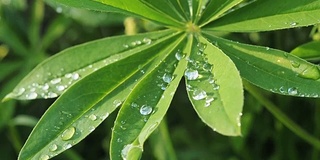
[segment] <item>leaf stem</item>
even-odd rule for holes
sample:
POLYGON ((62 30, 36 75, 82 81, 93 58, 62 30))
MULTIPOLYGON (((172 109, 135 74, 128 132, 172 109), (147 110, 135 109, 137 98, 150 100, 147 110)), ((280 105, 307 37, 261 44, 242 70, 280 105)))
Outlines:
POLYGON ((314 147, 318 150, 320 150, 320 142, 317 138, 313 136, 308 133, 298 125, 294 122, 288 117, 280 110, 279 110, 277 106, 259 92, 258 88, 254 86, 248 82, 244 80, 243 82, 245 89, 263 105, 264 105, 267 110, 285 126, 294 133, 301 138, 314 147))

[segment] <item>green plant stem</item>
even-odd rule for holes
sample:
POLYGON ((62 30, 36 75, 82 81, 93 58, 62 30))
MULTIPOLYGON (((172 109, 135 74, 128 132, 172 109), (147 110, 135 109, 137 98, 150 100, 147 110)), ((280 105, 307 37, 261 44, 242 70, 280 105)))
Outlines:
POLYGON ((8 125, 9 131, 9 136, 12 142, 12 144, 17 154, 18 154, 22 147, 22 143, 20 137, 18 133, 15 125, 11 124, 8 125))
POLYGON ((320 141, 316 138, 308 133, 298 125, 295 123, 280 110, 279 110, 277 106, 275 105, 270 101, 259 91, 257 87, 254 86, 248 82, 244 80, 244 85, 245 89, 263 105, 265 106, 265 108, 285 126, 293 132, 298 136, 313 146, 318 150, 320 150, 320 141))
POLYGON ((157 130, 151 135, 150 140, 151 144, 153 148, 154 156, 155 154, 156 159, 163 160, 169 159, 172 160, 176 160, 177 158, 173 147, 172 144, 169 134, 166 120, 164 118, 158 127, 158 130, 157 130))

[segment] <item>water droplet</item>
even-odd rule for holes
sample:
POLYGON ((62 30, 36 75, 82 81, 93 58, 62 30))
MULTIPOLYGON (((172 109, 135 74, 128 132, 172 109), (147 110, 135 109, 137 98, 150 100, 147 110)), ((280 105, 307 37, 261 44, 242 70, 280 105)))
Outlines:
POLYGON ((123 139, 119 138, 118 137, 117 142, 122 142, 122 140, 123 139))
POLYGON ((197 46, 199 49, 199 51, 203 52, 206 48, 207 46, 207 44, 203 43, 198 43, 197 46))
POLYGON ((95 129, 95 127, 93 126, 89 126, 88 130, 89 128, 89 132, 93 132, 95 129))
POLYGON ((16 94, 18 96, 22 95, 25 91, 25 88, 19 88, 16 94))
POLYGON ((102 116, 99 118, 102 120, 106 119, 109 115, 108 111, 107 113, 106 113, 102 116))
POLYGON ((288 94, 291 95, 297 95, 298 93, 298 89, 295 87, 290 87, 292 88, 288 88, 288 94))
POLYGON ((50 157, 47 155, 41 155, 39 159, 40 160, 48 160, 50 157))
POLYGON ((211 102, 215 100, 215 97, 211 96, 207 96, 205 100, 206 104, 205 102, 205 107, 207 107, 211 105, 211 102))
POLYGON ((297 68, 300 66, 300 63, 296 61, 292 61, 294 60, 290 61, 292 66, 292 67, 297 68))
POLYGON ((203 99, 207 97, 207 94, 204 90, 200 89, 196 89, 193 91, 193 95, 192 96, 194 100, 199 100, 203 99))
POLYGON ((171 74, 167 73, 165 73, 162 78, 164 82, 169 83, 173 80, 173 76, 171 74))
POLYGON ((320 79, 320 71, 319 67, 315 66, 311 66, 311 67, 306 68, 304 71, 298 74, 299 77, 303 78, 316 80, 320 79))
POLYGON ((124 43, 123 47, 128 48, 129 48, 129 45, 125 44, 124 43))
POLYGON ((132 101, 131 106, 134 108, 140 107, 139 106, 137 103, 133 102, 132 101))
POLYGON ((75 127, 71 127, 67 129, 62 133, 61 138, 61 139, 65 141, 70 140, 73 136, 76 130, 75 127))
POLYGON ((121 105, 122 103, 122 101, 120 100, 114 100, 113 103, 114 106, 117 107, 121 105))
POLYGON ((290 24, 291 26, 295 26, 299 24, 296 22, 291 22, 290 24))
POLYGON ((150 114, 152 111, 152 107, 147 105, 142 105, 140 109, 140 113, 145 116, 150 114))
POLYGON ((185 74, 185 75, 188 80, 194 80, 198 78, 199 74, 197 70, 190 69, 186 69, 185 74))
POLYGON ((57 87, 56 85, 56 87, 58 91, 62 91, 66 88, 62 85, 58 85, 57 87))
POLYGON ((49 86, 46 82, 42 87, 42 89, 46 91, 47 90, 49 89, 49 86))
POLYGON ((74 80, 78 80, 80 76, 79 75, 78 73, 73 73, 72 76, 73 81, 74 80))
POLYGON ((51 82, 51 84, 56 84, 61 82, 61 78, 55 78, 57 79, 53 79, 49 82, 51 82))
POLYGON ((49 151, 53 152, 57 150, 58 148, 59 147, 55 144, 53 144, 49 147, 49 151))
POLYGON ((213 67, 214 66, 208 63, 204 63, 203 66, 203 70, 209 72, 211 72, 213 67))
POLYGON ((57 13, 62 13, 63 10, 62 7, 57 7, 56 10, 57 13))
POLYGON ((89 118, 90 120, 95 121, 97 119, 96 115, 92 114, 89 116, 89 118))
POLYGON ((66 150, 72 147, 73 146, 69 143, 67 143, 62 147, 66 150))
POLYGON ((279 89, 280 93, 285 93, 285 89, 284 86, 281 86, 279 89))
POLYGON ((239 128, 241 126, 241 122, 239 122, 237 124, 239 128))
POLYGON ((149 38, 144 38, 143 40, 143 44, 144 43, 148 45, 152 43, 152 40, 149 38))
POLYGON ((47 98, 54 98, 58 96, 57 94, 53 92, 49 92, 47 96, 47 98))
POLYGON ((31 92, 27 94, 26 97, 26 98, 30 99, 34 99, 37 98, 38 94, 37 96, 37 93, 33 92, 31 92))
POLYGON ((183 53, 182 52, 180 49, 175 53, 175 58, 180 61, 182 59, 185 57, 185 54, 183 53))
POLYGON ((220 88, 220 86, 218 84, 214 83, 212 84, 213 90, 219 90, 220 88))

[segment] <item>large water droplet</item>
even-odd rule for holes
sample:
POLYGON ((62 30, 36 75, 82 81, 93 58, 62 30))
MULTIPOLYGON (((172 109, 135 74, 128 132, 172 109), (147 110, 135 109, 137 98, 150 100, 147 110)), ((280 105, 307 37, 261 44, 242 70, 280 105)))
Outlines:
POLYGON ((59 91, 63 91, 65 88, 66 87, 62 85, 58 85, 57 87, 56 85, 56 89, 59 91))
POLYGON ((80 76, 78 73, 73 73, 72 76, 73 81, 74 80, 78 80, 80 76))
POLYGON ((181 50, 178 50, 175 54, 175 58, 180 61, 182 59, 186 56, 185 55, 181 50))
POLYGON ((197 70, 190 69, 186 69, 185 73, 185 77, 189 80, 194 80, 198 78, 199 74, 197 70))
POLYGON ((291 95, 297 95, 298 93, 298 89, 295 87, 290 87, 292 88, 288 88, 288 94, 291 95))
POLYGON ((169 83, 173 80, 173 76, 171 74, 167 73, 165 73, 162 78, 164 82, 169 83))
POLYGON ((199 100, 203 99, 207 97, 207 94, 204 90, 200 89, 196 89, 193 91, 193 95, 192 96, 194 100, 199 100))
POLYGON ((49 147, 49 151, 53 152, 57 150, 58 148, 59 147, 55 144, 53 144, 49 147))
POLYGON ((298 74, 299 77, 303 78, 316 80, 320 79, 320 71, 319 67, 315 66, 311 66, 311 67, 306 68, 304 71, 298 74))
POLYGON ((143 44, 144 43, 148 45, 152 43, 152 40, 149 38, 144 38, 143 40, 143 44))
POLYGON ((71 127, 67 129, 62 133, 61 138, 62 140, 66 141, 71 139, 75 133, 76 130, 75 127, 71 127))
POLYGON ((140 113, 145 116, 150 114, 152 111, 152 107, 147 105, 142 105, 140 109, 140 113))

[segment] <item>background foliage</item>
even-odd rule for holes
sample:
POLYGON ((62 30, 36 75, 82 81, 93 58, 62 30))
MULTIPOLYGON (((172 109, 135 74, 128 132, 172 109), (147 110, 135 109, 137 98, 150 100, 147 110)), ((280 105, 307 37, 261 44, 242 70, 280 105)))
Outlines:
MULTIPOLYGON (((158 29, 156 25, 146 21, 130 17, 125 17, 115 14, 104 14, 76 9, 64 8, 60 6, 51 6, 40 0, 31 1, 21 0, 0 0, 0 100, 37 64, 49 56, 73 45, 104 37, 123 34, 133 34, 158 29)), ((214 132, 199 120, 189 101, 182 81, 174 98, 166 118, 167 125, 162 123, 145 145, 142 159, 168 159, 164 156, 175 157, 179 159, 218 159, 319 159, 319 148, 313 147, 284 127, 273 115, 257 102, 255 98, 246 92, 242 123, 242 137, 225 137, 214 132)), ((35 100, 33 101, 10 101, 0 104, 0 153, 2 159, 16 159, 19 151, 39 118, 54 100, 35 100)), ((289 52, 298 46, 308 42, 316 43, 320 40, 317 28, 307 27, 279 31, 244 34, 234 34, 224 35, 229 38, 237 41, 276 48, 289 52)), ((320 131, 320 99, 288 97, 257 90, 263 95, 278 106, 280 110, 314 136, 319 137, 320 131)), ((108 159, 109 143, 111 134, 110 130, 116 115, 112 114, 109 118, 84 140, 71 149, 52 159, 108 159)), ((319 59, 314 59, 314 63, 319 63, 319 59)))

